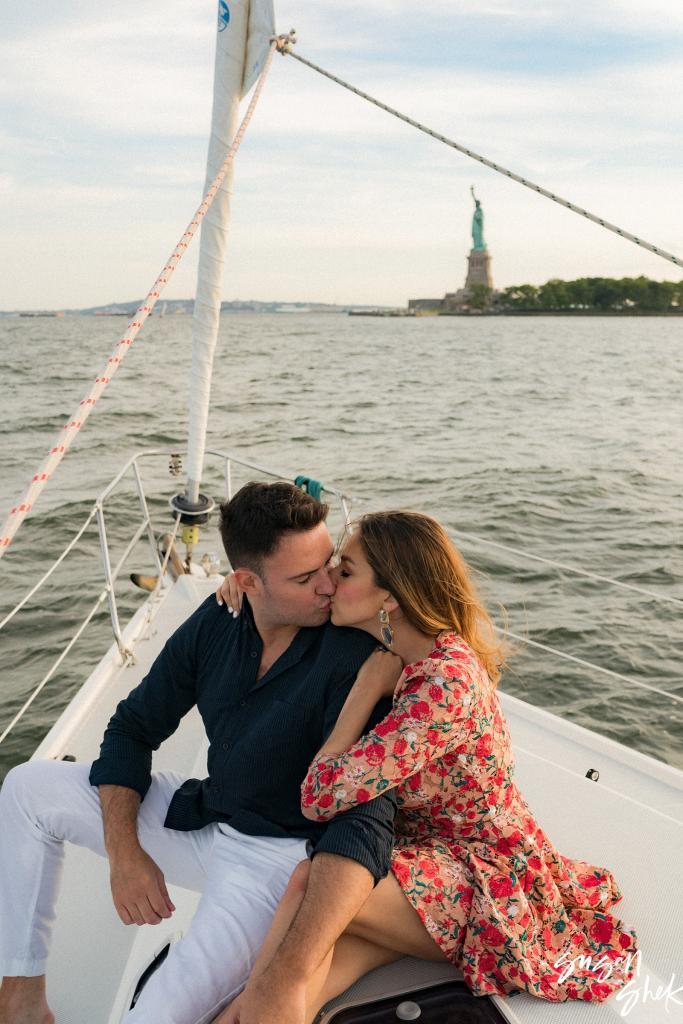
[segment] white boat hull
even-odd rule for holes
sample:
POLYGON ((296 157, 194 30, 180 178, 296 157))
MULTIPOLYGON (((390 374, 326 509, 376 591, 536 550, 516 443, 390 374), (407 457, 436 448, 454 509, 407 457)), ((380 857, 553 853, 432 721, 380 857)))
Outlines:
MULTIPOLYGON (((647 974, 650 992, 681 972, 683 886, 679 867, 683 813, 683 773, 503 693, 502 704, 510 726, 517 763, 517 780, 540 824, 564 854, 612 869, 625 895, 615 910, 639 935, 643 960, 636 987, 642 995, 647 974), (589 769, 599 770, 597 783, 584 776, 589 769)), ((198 895, 174 888, 170 893, 177 909, 171 921, 141 928, 123 926, 112 907, 106 862, 89 851, 68 847, 48 981, 48 995, 60 1023, 80 1024, 119 1024, 128 1007, 141 974, 166 944, 177 940, 190 923, 198 895)), ((117 703, 142 679, 170 633, 217 587, 218 577, 184 576, 162 594, 150 623, 149 601, 138 611, 123 636, 126 643, 135 636, 136 665, 123 667, 114 644, 36 751, 35 758, 74 756, 81 763, 96 758, 104 728, 117 703)), ((530 1024, 600 1024, 621 1016, 626 1004, 613 998, 605 1004, 552 1004, 523 994, 496 1002, 508 1020, 530 1024)), ((169 768, 191 777, 205 776, 206 738, 197 710, 186 716, 176 734, 155 754, 155 769, 169 768)), ((643 1003, 640 997, 628 1014, 631 1024, 675 1021, 681 1008, 663 999, 643 1003)), ((402 986, 406 965, 382 969, 381 991, 402 986)), ((434 965, 424 967, 426 979, 434 980, 434 965)), ((453 978, 455 969, 445 968, 442 977, 453 978)))

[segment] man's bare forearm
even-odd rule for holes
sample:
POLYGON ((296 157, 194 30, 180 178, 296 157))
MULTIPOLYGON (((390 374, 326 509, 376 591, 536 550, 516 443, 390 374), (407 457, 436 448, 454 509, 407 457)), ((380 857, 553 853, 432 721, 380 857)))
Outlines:
POLYGON ((133 789, 116 785, 100 785, 99 790, 103 821, 105 847, 110 858, 123 851, 139 847, 137 831, 137 821, 141 800, 140 795, 133 789))
POLYGON ((109 784, 99 786, 104 829, 104 841, 109 860, 112 895, 115 907, 124 924, 157 924, 164 918, 169 918, 175 909, 168 892, 162 871, 140 844, 137 832, 137 822, 141 799, 139 793, 131 788, 109 784))
POLYGON ((274 979, 289 978, 294 981, 307 980, 319 966, 344 930, 366 901, 374 886, 374 879, 368 870, 355 860, 334 854, 320 852, 312 861, 306 894, 290 927, 264 974, 274 979))

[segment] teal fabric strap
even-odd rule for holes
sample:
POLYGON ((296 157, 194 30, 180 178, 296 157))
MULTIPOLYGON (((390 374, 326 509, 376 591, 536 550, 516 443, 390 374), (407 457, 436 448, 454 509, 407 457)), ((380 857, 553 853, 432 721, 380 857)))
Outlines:
POLYGON ((319 480, 302 475, 300 475, 295 478, 295 485, 305 490, 310 496, 316 500, 321 501, 322 497, 323 485, 319 480))

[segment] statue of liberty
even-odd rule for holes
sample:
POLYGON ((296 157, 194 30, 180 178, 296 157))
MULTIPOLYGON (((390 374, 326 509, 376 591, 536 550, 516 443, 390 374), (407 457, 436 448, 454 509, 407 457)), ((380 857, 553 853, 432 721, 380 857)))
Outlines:
POLYGON ((473 185, 470 191, 475 202, 475 209, 472 220, 472 228, 473 250, 479 252, 485 252, 487 248, 484 238, 484 214, 480 202, 476 197, 474 191, 473 185))

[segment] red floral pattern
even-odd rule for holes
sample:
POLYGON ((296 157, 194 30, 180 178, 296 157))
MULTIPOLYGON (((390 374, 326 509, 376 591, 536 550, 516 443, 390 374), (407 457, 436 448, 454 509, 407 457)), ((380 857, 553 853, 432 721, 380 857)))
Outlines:
POLYGON ((345 754, 319 758, 313 763, 302 786, 302 806, 316 809, 317 820, 325 820, 392 787, 398 787, 397 835, 391 871, 435 942, 462 971, 468 986, 478 995, 505 994, 521 989, 537 997, 558 1002, 568 1000, 603 1001, 633 976, 638 963, 636 934, 607 912, 622 896, 610 871, 560 855, 536 821, 514 780, 514 762, 508 729, 497 693, 472 649, 456 633, 441 634, 429 658, 406 667, 390 714, 345 754))

